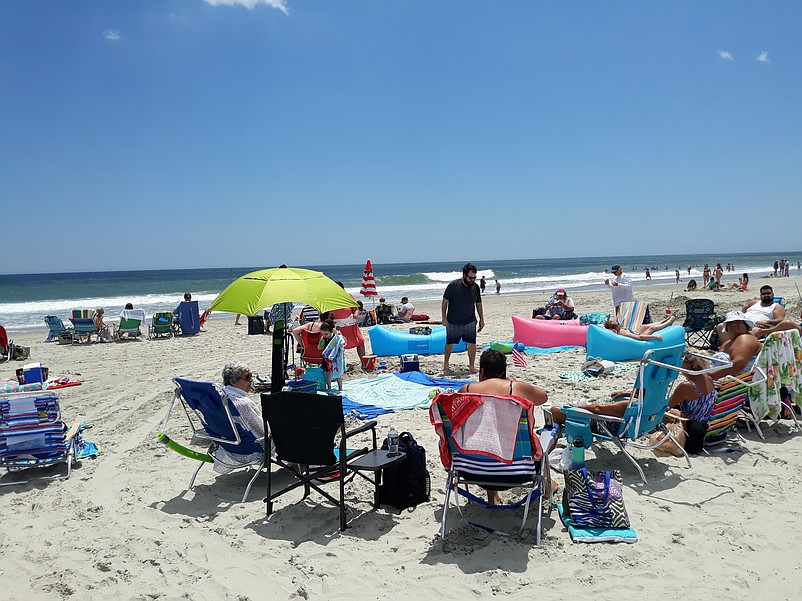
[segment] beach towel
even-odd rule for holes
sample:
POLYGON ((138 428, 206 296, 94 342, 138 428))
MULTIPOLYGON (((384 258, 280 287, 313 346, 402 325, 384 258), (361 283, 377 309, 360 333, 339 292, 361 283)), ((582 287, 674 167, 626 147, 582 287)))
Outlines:
POLYGON ((451 409, 452 433, 452 442, 461 453, 486 456, 505 463, 512 463, 515 449, 519 423, 522 414, 526 409, 526 404, 512 403, 506 398, 467 394, 460 394, 455 396, 451 409))
POLYGON ((381 374, 376 377, 353 380, 347 380, 343 382, 343 396, 360 405, 370 405, 391 411, 397 411, 428 407, 430 402, 429 397, 430 386, 407 381, 392 374, 381 374))
POLYGON ((556 503, 555 505, 561 520, 568 530, 573 542, 578 543, 594 543, 601 542, 624 543, 634 543, 638 541, 637 534, 631 526, 625 529, 591 528, 583 528, 573 525, 571 519, 564 511, 561 503, 556 503))
POLYGON ((787 388, 793 401, 799 404, 802 399, 799 394, 802 390, 802 340, 797 329, 773 333, 765 338, 762 350, 757 360, 757 364, 766 375, 766 380, 759 385, 750 387, 748 392, 750 406, 754 415, 758 420, 767 417, 773 419, 779 419, 782 408, 780 390, 783 386, 787 388))
POLYGON ((393 375, 403 380, 431 387, 451 388, 457 390, 462 386, 471 382, 471 380, 460 380, 445 378, 439 378, 430 376, 420 371, 413 371, 404 373, 398 372, 394 373, 393 375))
MULTIPOLYGON (((560 374, 559 377, 564 380, 575 382, 598 381, 598 377, 590 376, 587 375, 581 371, 569 371, 560 374)), ((632 362, 628 363, 616 363, 610 375, 616 375, 630 371, 638 368, 639 364, 636 362, 632 362)))
POLYGON ((345 339, 341 333, 336 333, 323 351, 323 358, 330 362, 329 370, 332 380, 340 378, 345 371, 346 367, 345 358, 345 339))
MULTIPOLYGON (((543 354, 550 354, 570 350, 584 349, 584 346, 560 346, 545 348, 530 346, 525 346, 525 352, 530 355, 543 354)), ((514 341, 507 341, 505 342, 501 342, 499 344, 514 345, 514 341)), ((485 344, 480 348, 485 349, 490 348, 490 344, 485 344)))

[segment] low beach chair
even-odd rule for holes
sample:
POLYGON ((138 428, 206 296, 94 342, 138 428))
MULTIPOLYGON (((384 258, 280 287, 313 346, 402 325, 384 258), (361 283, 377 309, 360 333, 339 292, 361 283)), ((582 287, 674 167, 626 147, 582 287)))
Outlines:
POLYGON ((358 474, 373 484, 371 479, 353 468, 350 463, 377 448, 376 421, 369 421, 350 431, 346 431, 341 397, 297 392, 280 392, 272 394, 261 393, 262 412, 266 422, 265 430, 268 434, 266 446, 274 449, 275 457, 268 453, 266 461, 267 483, 266 509, 268 518, 274 511, 275 499, 302 486, 304 493, 302 500, 307 499, 312 489, 339 508, 340 530, 347 528, 345 496, 345 484, 358 474), (283 468, 293 481, 277 491, 272 490, 272 468, 274 463, 283 468), (372 436, 372 449, 365 447, 354 451, 346 447, 350 438, 369 431, 372 436), (325 483, 339 483, 339 493, 336 497, 322 488, 325 483))
POLYGON ((551 485, 548 452, 556 441, 559 431, 557 427, 544 428, 538 436, 534 431, 533 404, 528 400, 513 396, 464 393, 441 393, 434 398, 430 407, 430 419, 440 439, 440 459, 448 474, 440 528, 440 537, 445 538, 450 497, 453 491, 458 512, 467 523, 499 535, 509 535, 497 528, 466 520, 460 505, 460 496, 491 510, 509 510, 523 508, 523 519, 517 533, 524 529, 530 508, 536 504, 535 543, 540 544, 543 513, 550 514, 552 502, 544 502, 544 496, 551 494, 551 485), (528 490, 521 500, 511 505, 491 505, 469 491, 471 485, 497 490, 522 487, 528 490))
POLYGON ((60 317, 53 315, 46 315, 44 320, 48 328, 48 334, 44 342, 49 342, 58 340, 60 334, 67 331, 69 329, 64 324, 60 317))
POLYGON ((621 327, 634 332, 638 327, 644 323, 644 319, 648 312, 649 303, 644 301, 626 301, 619 304, 617 320, 621 327))
POLYGON ((195 335, 201 331, 200 315, 198 301, 182 301, 178 307, 178 326, 181 335, 195 335))
POLYGON ((3 394, 0 398, 0 467, 12 471, 49 466, 63 463, 67 464, 66 478, 70 476, 75 457, 75 434, 78 428, 78 424, 67 430, 62 419, 58 396, 53 392, 22 392, 3 394))
POLYGON ((685 330, 685 341, 688 346, 694 346, 698 348, 711 348, 711 337, 716 327, 715 303, 709 299, 691 299, 686 302, 686 318, 682 325, 685 330))
POLYGON ((303 352, 301 356, 301 360, 304 365, 321 365, 323 362, 323 351, 319 347, 321 336, 320 332, 311 333, 306 330, 301 330, 301 336, 303 343, 303 352))
POLYGON ((146 322, 144 310, 140 309, 123 309, 120 314, 120 320, 115 330, 114 335, 117 340, 122 339, 126 334, 130 338, 136 338, 142 335, 141 328, 146 322))
POLYGON ((681 449, 689 467, 692 462, 683 447, 677 443, 672 434, 662 423, 668 404, 670 387, 680 372, 685 344, 666 348, 648 350, 641 359, 638 374, 629 399, 629 404, 622 418, 599 415, 577 407, 565 406, 560 409, 566 414, 565 432, 570 446, 581 446, 588 449, 594 441, 610 441, 619 449, 635 467, 644 483, 646 479, 641 467, 628 451, 627 447, 650 450, 659 446, 669 437, 681 449), (636 440, 657 430, 664 434, 659 440, 650 444, 639 444, 636 440))
POLYGON ((715 452, 721 450, 736 450, 743 449, 742 444, 745 440, 735 429, 739 421, 744 421, 750 431, 753 426, 760 438, 764 439, 759 423, 747 408, 748 400, 748 387, 752 385, 753 371, 749 371, 733 377, 726 377, 714 382, 719 395, 714 403, 704 443, 706 451, 715 452))
POLYGON ((264 465, 264 452, 261 439, 257 439, 251 431, 243 427, 240 422, 240 414, 221 387, 212 383, 193 381, 181 378, 174 378, 175 388, 173 397, 166 414, 160 425, 157 440, 182 455, 198 460, 199 464, 191 476, 187 490, 191 490, 198 474, 205 463, 221 462, 228 469, 257 467, 244 492, 241 502, 245 502, 252 486, 264 465), (172 440, 165 432, 176 400, 180 402, 192 430, 193 438, 211 443, 206 453, 199 453, 186 448, 172 440), (225 456, 219 451, 226 450, 225 456))
POLYGON ((158 312, 153 315, 151 325, 148 331, 148 337, 151 338, 168 337, 168 338, 173 336, 173 313, 168 311, 166 312, 158 312))
POLYGON ((73 334, 73 340, 80 342, 84 337, 87 342, 91 341, 91 336, 97 333, 94 317, 94 311, 85 309, 76 309, 71 312, 70 320, 73 326, 72 330, 73 334))

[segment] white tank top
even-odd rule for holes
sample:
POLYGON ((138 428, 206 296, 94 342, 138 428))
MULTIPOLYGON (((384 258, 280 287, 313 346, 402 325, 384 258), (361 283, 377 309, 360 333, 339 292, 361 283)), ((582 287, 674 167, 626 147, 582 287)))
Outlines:
POLYGON ((759 301, 749 308, 745 314, 746 318, 753 322, 762 321, 766 321, 774 318, 773 316, 776 305, 773 301, 769 307, 763 307, 759 301))

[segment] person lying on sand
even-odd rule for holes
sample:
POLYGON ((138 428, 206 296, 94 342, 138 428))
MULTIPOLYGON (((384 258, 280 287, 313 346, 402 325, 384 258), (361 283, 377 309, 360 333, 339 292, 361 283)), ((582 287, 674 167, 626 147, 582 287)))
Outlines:
POLYGON ((665 328, 673 324, 676 319, 676 315, 670 315, 658 322, 647 324, 642 324, 636 328, 634 332, 630 330, 622 328, 620 324, 615 319, 610 319, 604 323, 604 327, 609 330, 613 331, 620 335, 642 341, 651 340, 662 340, 662 337, 653 333, 665 328))

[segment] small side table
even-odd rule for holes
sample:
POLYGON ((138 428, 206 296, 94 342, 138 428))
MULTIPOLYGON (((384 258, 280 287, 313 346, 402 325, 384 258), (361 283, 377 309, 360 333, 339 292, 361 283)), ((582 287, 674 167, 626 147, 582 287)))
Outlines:
POLYGON ((374 508, 379 508, 379 488, 381 484, 382 469, 401 462, 406 456, 404 452, 398 452, 394 455, 390 455, 390 452, 386 450, 374 450, 347 464, 352 468, 361 476, 374 484, 374 508), (363 471, 374 472, 374 476, 371 477, 361 473, 363 471))

